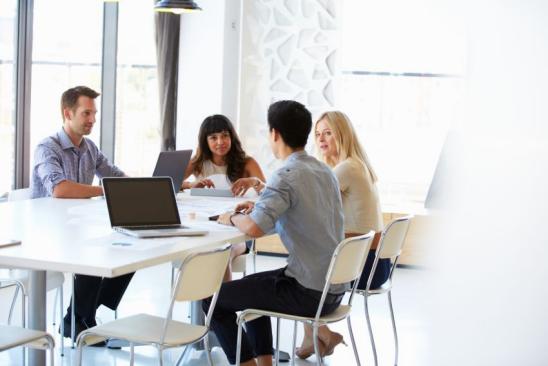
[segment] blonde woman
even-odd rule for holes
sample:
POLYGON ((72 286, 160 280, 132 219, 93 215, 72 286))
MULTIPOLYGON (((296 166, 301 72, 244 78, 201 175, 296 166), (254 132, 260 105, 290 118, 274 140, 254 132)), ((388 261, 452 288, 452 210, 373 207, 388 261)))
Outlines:
MULTIPOLYGON (((332 168, 339 182, 343 206, 345 237, 358 236, 373 230, 377 233, 358 285, 359 289, 365 289, 374 259, 375 249, 383 227, 381 208, 376 185, 377 177, 348 117, 340 111, 332 111, 323 113, 314 126, 315 142, 319 158, 332 168)), ((342 335, 332 331, 326 326, 321 326, 318 331, 321 356, 330 355, 338 344, 344 343, 342 335)), ((305 325, 304 329, 305 333, 301 347, 297 348, 296 355, 304 360, 314 353, 312 327, 305 325)), ((388 259, 379 261, 372 281, 371 288, 378 288, 388 279, 390 264, 388 259)))

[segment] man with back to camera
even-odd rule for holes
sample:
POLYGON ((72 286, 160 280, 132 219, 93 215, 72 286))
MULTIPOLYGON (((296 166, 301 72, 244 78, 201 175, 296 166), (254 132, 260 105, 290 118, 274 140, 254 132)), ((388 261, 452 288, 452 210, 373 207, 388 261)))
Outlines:
MULTIPOLYGON (((84 136, 89 135, 96 121, 95 116, 97 112, 94 99, 100 94, 86 86, 79 86, 66 90, 61 96, 61 109, 63 121, 63 128, 55 134, 44 139, 36 146, 31 186, 32 198, 46 197, 65 198, 89 198, 103 195, 102 187, 92 185, 95 174, 100 178, 107 176, 126 176, 121 170, 109 162, 97 147, 94 142, 84 136)), ((76 274, 73 294, 75 302, 76 336, 82 331, 96 325, 95 315, 98 307, 102 304, 114 310, 116 309, 133 275, 132 273, 113 278, 105 278, 76 274)), ((64 318, 64 337, 71 337, 71 307, 70 305, 64 318)), ((103 341, 96 345, 104 345, 103 341)))
MULTIPOLYGON (((253 237, 259 237, 273 230, 278 233, 289 254, 287 267, 276 270, 256 273, 234 281, 223 283, 219 295, 211 322, 211 326, 231 364, 235 364, 237 335, 236 312, 249 308, 290 313, 305 316, 315 316, 325 282, 325 278, 334 250, 343 237, 343 219, 341 198, 338 183, 330 168, 307 154, 304 149, 312 124, 310 112, 300 103, 293 101, 280 101, 271 105, 268 111, 269 141, 274 157, 283 161, 283 165, 273 173, 256 203, 246 202, 238 205, 234 213, 226 213, 220 216, 218 221, 223 224, 236 226, 239 230, 253 237)), ((248 323, 242 337, 241 357, 242 365, 252 365, 267 366, 272 365, 272 335, 270 318, 262 317, 248 323)), ((333 311, 339 306, 348 285, 332 286, 324 304, 324 315, 333 311)), ((203 302, 204 311, 209 308, 210 299, 203 302)))

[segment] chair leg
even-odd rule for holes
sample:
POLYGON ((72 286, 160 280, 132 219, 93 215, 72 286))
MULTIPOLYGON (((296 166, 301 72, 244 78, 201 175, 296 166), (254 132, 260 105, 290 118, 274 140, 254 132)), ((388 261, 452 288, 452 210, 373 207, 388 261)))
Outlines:
POLYGON ((79 337, 77 345, 77 366, 81 366, 82 362, 83 345, 83 341, 85 337, 85 336, 83 337, 79 337))
MULTIPOLYGON (((8 325, 11 325, 11 321, 15 305, 20 288, 20 287, 17 283, 16 286, 12 300, 8 317, 8 325)), ((24 296, 24 292, 22 290, 22 296, 24 296)))
POLYGON ((295 362, 295 349, 296 345, 297 327, 297 322, 295 319, 294 324, 293 334, 292 347, 291 366, 294 366, 295 362))
POLYGON ((393 307, 391 296, 391 291, 389 291, 387 295, 388 295, 388 299, 390 311, 393 330, 395 347, 395 358, 394 365, 397 366, 398 362, 399 345, 397 332, 393 307))
POLYGON ((72 349, 74 349, 76 336, 75 335, 75 276, 76 275, 72 274, 71 279, 72 294, 71 299, 71 335, 72 349))
MULTIPOLYGON (((133 366, 134 364, 134 343, 132 342, 130 342, 130 366, 133 366)), ((160 353, 160 357, 161 359, 161 351, 160 353)), ((160 365, 162 363, 160 359, 160 365)))
POLYGON ((117 307, 114 311, 114 317, 116 321, 118 318, 118 310, 117 307))
POLYGON ((175 364, 175 366, 177 366, 185 359, 186 355, 190 350, 191 349, 190 345, 187 345, 175 364))
POLYGON ((252 250, 251 250, 253 257, 252 256, 253 262, 253 273, 255 273, 257 272, 256 265, 256 258, 257 254, 256 249, 256 242, 254 238, 252 241, 252 250))
POLYGON ((350 315, 349 317, 348 315, 347 320, 348 328, 354 354, 356 361, 356 365, 360 366, 361 364, 359 357, 355 340, 352 327, 350 315))
POLYGON ((48 335, 47 334, 46 339, 48 343, 48 347, 50 358, 50 365, 53 366, 54 366, 54 338, 48 335))
POLYGON ((318 326, 317 324, 313 324, 313 338, 315 354, 316 358, 316 362, 318 366, 322 366, 322 358, 320 354, 320 352, 318 340, 318 326))
MULTIPOLYGON (((21 300, 22 304, 22 310, 21 308, 22 314, 22 327, 25 328, 26 328, 26 296, 23 290, 22 292, 22 296, 21 300)), ((26 347, 22 347, 22 355, 23 365, 27 364, 26 363, 26 347)))
POLYGON ((162 348, 158 348, 158 354, 159 362, 159 366, 163 366, 163 352, 162 348))
POLYGON ((59 288, 59 309, 61 336, 61 356, 64 356, 64 348, 65 344, 64 337, 64 328, 63 311, 64 297, 63 290, 63 286, 62 284, 59 288))
POLYGON ((239 318, 238 321, 238 330, 237 334, 236 359, 236 366, 240 366, 241 349, 242 333, 242 320, 241 322, 239 318))
POLYGON ((170 290, 172 296, 173 289, 175 278, 175 268, 174 270, 173 265, 171 265, 171 273, 170 290))
POLYGON ((52 316, 53 320, 52 323, 55 328, 56 322, 56 307, 58 299, 60 288, 61 287, 58 287, 55 293, 54 301, 53 306, 52 316))
POLYGON ((368 299, 367 295, 364 295, 364 310, 368 329, 370 341, 371 346, 374 359, 374 365, 377 366, 378 364, 378 359, 375 341, 374 339, 374 335, 372 330, 372 326, 368 309, 368 299))
POLYGON ((207 333, 204 339, 204 345, 206 353, 209 366, 213 366, 212 356, 211 355, 211 351, 209 343, 209 336, 207 333))
POLYGON ((22 310, 21 308, 22 314, 22 327, 26 328, 26 296, 23 292, 22 294, 22 310))
POLYGON ((280 327, 280 318, 277 318, 276 325, 276 345, 275 364, 277 366, 279 366, 279 345, 280 327))

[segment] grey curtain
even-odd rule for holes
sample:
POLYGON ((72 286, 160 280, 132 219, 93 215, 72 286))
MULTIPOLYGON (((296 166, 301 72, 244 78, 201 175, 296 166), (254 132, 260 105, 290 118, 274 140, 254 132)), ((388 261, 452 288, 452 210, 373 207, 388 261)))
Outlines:
POLYGON ((179 48, 180 28, 180 16, 175 14, 167 13, 155 13, 155 29, 159 87, 159 96, 162 140, 161 141, 161 151, 175 151, 176 145, 177 95, 178 73, 179 48))

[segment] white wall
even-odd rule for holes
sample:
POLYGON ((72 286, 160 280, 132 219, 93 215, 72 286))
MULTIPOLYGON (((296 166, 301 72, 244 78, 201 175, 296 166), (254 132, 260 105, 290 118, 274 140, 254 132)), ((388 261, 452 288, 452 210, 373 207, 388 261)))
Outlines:
POLYGON ((181 30, 179 64, 179 79, 177 121, 177 149, 196 148, 199 127, 204 118, 212 114, 226 114, 235 124, 237 118, 238 74, 239 40, 239 0, 224 1, 212 0, 200 0, 199 4, 203 11, 198 13, 186 14, 181 15, 181 30))
MULTIPOLYGON (((249 151, 259 162, 267 174, 275 168, 277 164, 266 141, 268 133, 267 118, 267 109, 272 102, 285 99, 296 100, 304 104, 315 116, 333 106, 334 100, 335 57, 337 50, 337 22, 338 4, 336 0, 315 1, 247 0, 243 2, 242 11, 241 80, 240 111, 239 115, 241 136, 249 151)), ((313 144, 309 138, 309 147, 313 144)))

